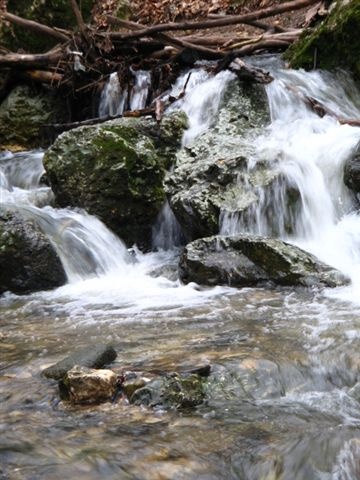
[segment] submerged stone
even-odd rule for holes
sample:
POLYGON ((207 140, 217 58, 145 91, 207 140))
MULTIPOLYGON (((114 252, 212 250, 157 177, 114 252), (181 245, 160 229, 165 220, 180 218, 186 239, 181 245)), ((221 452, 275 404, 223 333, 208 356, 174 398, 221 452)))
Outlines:
POLYGON ((12 292, 20 294, 49 289, 61 286, 66 282, 66 276, 60 260, 50 242, 33 222, 25 220, 18 215, 13 213, 6 213, 0 210, 0 294, 8 290, 12 292))
POLYGON ((114 396, 117 388, 117 376, 113 371, 104 369, 93 369, 75 365, 72 369, 68 371, 59 385, 61 398, 64 400, 68 400, 75 404, 96 404, 111 400, 114 396))
POLYGON ((175 147, 180 141, 185 122, 183 115, 174 115, 170 119, 165 117, 161 125, 148 118, 123 118, 107 122, 100 125, 82 127, 61 134, 44 156, 44 165, 54 193, 57 205, 63 207, 68 206, 85 208, 89 213, 97 216, 130 246, 135 242, 141 245, 149 245, 151 237, 151 227, 164 201, 165 195, 163 185, 165 171, 171 162, 175 147))
POLYGON ((117 354, 112 346, 99 344, 86 347, 77 351, 76 351, 69 356, 57 363, 45 369, 42 373, 45 377, 59 380, 64 377, 64 375, 76 365, 78 366, 90 368, 101 368, 115 360, 117 354))
POLYGON ((277 239, 263 237, 251 235, 241 235, 232 237, 215 236, 196 240, 187 245, 180 261, 180 278, 184 283, 193 282, 208 286, 227 285, 235 287, 248 287, 269 282, 280 285, 289 286, 320 286, 335 287, 348 284, 349 280, 344 274, 317 259, 315 256, 295 246, 277 239))
POLYGON ((137 405, 144 405, 152 407, 159 407, 175 409, 181 409, 192 408, 202 403, 205 397, 204 386, 204 381, 201 376, 194 374, 183 376, 175 373, 164 376, 155 378, 142 388, 136 390, 130 398, 131 403, 137 405))

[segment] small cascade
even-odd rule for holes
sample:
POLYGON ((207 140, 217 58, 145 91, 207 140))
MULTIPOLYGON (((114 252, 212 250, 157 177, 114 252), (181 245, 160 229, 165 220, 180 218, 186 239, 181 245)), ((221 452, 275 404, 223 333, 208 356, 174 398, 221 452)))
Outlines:
POLYGON ((176 97, 183 91, 186 84, 186 95, 173 104, 169 109, 169 111, 179 108, 187 114, 189 121, 189 127, 185 132, 183 138, 183 146, 188 145, 197 137, 208 129, 215 122, 221 101, 228 85, 231 80, 235 78, 235 75, 229 71, 223 71, 214 76, 210 75, 203 67, 198 69, 193 69, 179 77, 171 92, 171 96, 176 97))
POLYGON ((130 90, 126 84, 122 89, 117 72, 110 74, 109 79, 102 91, 99 106, 99 117, 116 116, 120 115, 126 110, 134 110, 143 109, 146 105, 149 89, 151 82, 151 75, 149 71, 139 70, 136 71, 131 69, 134 79, 134 85, 130 90))
POLYGON ((278 181, 274 182, 270 189, 255 192, 260 200, 244 216, 223 212, 221 219, 221 233, 234 235, 244 231, 264 235, 276 235, 295 243, 312 252, 323 260, 349 274, 354 271, 354 261, 360 257, 360 243, 357 238, 360 227, 360 218, 354 211, 353 197, 343 182, 343 169, 345 163, 360 140, 360 128, 339 123, 335 117, 327 115, 321 118, 307 106, 304 97, 311 97, 325 105, 338 116, 344 118, 360 118, 360 104, 357 90, 348 77, 339 75, 333 76, 328 73, 281 70, 274 70, 275 80, 266 87, 271 115, 271 125, 255 142, 255 152, 248 167, 250 171, 266 158, 267 165, 281 173, 278 181))
POLYGON ((130 258, 125 245, 96 218, 85 213, 64 209, 54 209, 48 205, 53 196, 49 187, 41 186, 40 181, 44 171, 42 162, 43 152, 27 152, 20 154, 10 155, 0 158, 0 193, 1 207, 5 210, 17 212, 25 218, 35 221, 44 234, 48 237, 60 257, 69 281, 76 282, 94 276, 99 276, 116 271, 123 273, 130 258))
POLYGON ((130 109, 131 111, 135 110, 139 110, 145 108, 148 95, 149 89, 151 85, 151 75, 149 71, 139 70, 137 71, 131 70, 135 78, 135 82, 130 94, 130 109))
POLYGON ((155 250, 170 250, 176 247, 178 247, 184 244, 184 237, 180 225, 175 216, 167 200, 166 200, 159 214, 152 231, 152 245, 155 250))
POLYGON ((45 185, 41 185, 41 178, 45 172, 42 161, 43 157, 43 152, 39 151, 13 154, 9 153, 0 157, 0 203, 26 204, 30 205, 43 206, 49 204, 53 197, 51 189, 45 185))
POLYGON ((54 247, 62 263, 69 282, 73 283, 93 277, 113 273, 124 274, 130 260, 130 256, 123 242, 110 231, 98 219, 83 212, 74 211, 67 209, 55 209, 49 206, 40 209, 32 206, 19 206, 15 209, 24 217, 35 221, 42 231, 49 239, 54 247))

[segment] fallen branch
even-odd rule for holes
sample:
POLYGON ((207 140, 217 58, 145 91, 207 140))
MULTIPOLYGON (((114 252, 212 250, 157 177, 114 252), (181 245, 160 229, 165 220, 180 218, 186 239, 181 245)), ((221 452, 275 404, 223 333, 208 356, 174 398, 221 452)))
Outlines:
POLYGON ((81 12, 76 1, 77 0, 71 0, 71 6, 75 16, 79 30, 84 38, 86 39, 87 38, 86 31, 86 26, 83 19, 81 12))
POLYGON ((33 68, 35 69, 43 67, 48 67, 51 65, 55 65, 63 58, 64 54, 61 50, 57 50, 42 54, 26 54, 12 53, 4 55, 0 55, 0 67, 15 67, 21 69, 26 69, 33 68))
MULTIPOLYGON (((213 20, 209 20, 193 22, 182 22, 176 23, 172 22, 164 24, 155 25, 147 28, 143 25, 139 24, 142 28, 130 33, 126 33, 126 34, 119 32, 112 33, 112 38, 122 40, 128 40, 145 36, 152 36, 153 34, 168 31, 192 30, 207 29, 218 27, 224 27, 237 24, 246 23, 250 21, 254 21, 279 14, 289 11, 301 9, 318 2, 318 0, 294 0, 253 12, 241 15, 226 16, 226 17, 213 20)), ((114 24, 119 24, 118 19, 112 16, 108 16, 108 21, 114 24)))
POLYGON ((23 18, 7 12, 3 12, 0 17, 5 20, 18 25, 35 32, 44 35, 50 36, 54 38, 63 43, 67 43, 70 39, 68 36, 61 32, 52 28, 34 21, 23 18))

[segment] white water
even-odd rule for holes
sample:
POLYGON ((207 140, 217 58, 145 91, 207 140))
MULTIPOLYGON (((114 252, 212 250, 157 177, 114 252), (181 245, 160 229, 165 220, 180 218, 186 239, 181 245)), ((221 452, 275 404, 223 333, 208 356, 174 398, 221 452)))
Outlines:
POLYGON ((187 114, 189 123, 189 128, 185 131, 182 142, 184 146, 188 145, 196 138, 208 129, 215 122, 220 105, 227 87, 230 81, 235 78, 235 75, 229 71, 223 71, 214 76, 210 75, 203 67, 198 69, 193 69, 180 76, 174 86, 170 95, 176 98, 185 90, 185 96, 174 103, 168 110, 181 109, 187 114))
POLYGON ((324 261, 350 275, 353 281, 360 286, 360 218, 352 195, 344 184, 343 179, 344 164, 360 141, 360 128, 339 123, 333 116, 325 115, 322 119, 305 104, 303 94, 315 98, 341 118, 360 119, 360 105, 358 93, 351 80, 344 75, 332 76, 328 73, 279 70, 274 72, 275 80, 266 87, 271 115, 271 123, 264 134, 256 140, 254 153, 249 163, 249 170, 253 169, 259 161, 265 161, 284 174, 284 178, 273 185, 272 192, 267 195, 264 191, 258 190, 260 200, 251 211, 251 219, 247 218, 246 224, 238 214, 223 214, 221 233, 232 234, 247 232, 269 235, 274 231, 278 232, 279 236, 312 252, 324 261), (289 186, 298 191, 300 196, 295 212, 289 210, 286 191, 289 186), (285 224, 290 222, 294 232, 290 235, 286 233, 285 224), (271 208, 269 219, 269 203, 271 208))
POLYGON ((115 116, 120 115, 126 110, 136 110, 143 109, 146 105, 148 93, 151 82, 150 72, 142 70, 135 71, 131 70, 134 80, 135 81, 131 89, 128 85, 121 86, 117 72, 113 72, 110 76, 102 91, 99 106, 99 117, 115 116))

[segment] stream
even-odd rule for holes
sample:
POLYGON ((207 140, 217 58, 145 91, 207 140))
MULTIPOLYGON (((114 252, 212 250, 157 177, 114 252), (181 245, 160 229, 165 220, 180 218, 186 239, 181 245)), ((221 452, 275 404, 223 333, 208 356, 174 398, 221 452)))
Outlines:
MULTIPOLYGON (((307 108, 297 92, 310 95, 344 118, 360 118, 360 96, 348 75, 285 70, 270 60, 267 66, 276 79, 266 87, 272 122, 257 139, 251 140, 252 164, 265 156, 279 168, 300 193, 302 207, 292 218, 292 235, 282 227, 286 212, 280 183, 273 218, 265 218, 262 201, 255 210, 252 221, 244 225, 240 217, 223 215, 220 233, 234 234, 246 231, 267 235, 276 227, 282 238, 300 246, 351 277, 352 285, 335 289, 201 287, 195 284, 182 285, 176 275, 181 233, 169 206, 165 205, 152 234, 156 251, 145 255, 135 248, 131 251, 98 220, 85 212, 51 208, 51 189, 41 184, 43 151, 0 155, 0 204, 37 222, 53 244, 65 267, 68 283, 55 290, 20 296, 7 292, 0 297, 0 480, 76 479, 191 480, 237 479, 244 480, 356 480, 360 477, 360 220, 353 197, 343 183, 343 165, 360 139, 360 128, 341 124, 328 114, 321 118, 307 108), (206 387, 206 402, 191 411, 154 410, 118 402, 78 408, 59 401, 57 382, 43 378, 40 371, 90 343, 111 343, 119 354, 113 365, 130 369, 173 371, 210 363, 213 370, 206 387)), ((185 97, 173 108, 181 108, 190 116, 190 127, 182 140, 186 146, 210 126, 233 74, 224 71, 212 78, 202 69, 192 74, 185 97)), ((117 103, 102 104, 102 115, 122 110, 124 101, 119 90, 117 103)), ((133 102, 143 102, 144 95, 139 90, 133 102)), ((186 73, 174 88, 180 90, 187 77, 186 73)), ((141 71, 144 87, 148 89, 148 81, 141 71)))

